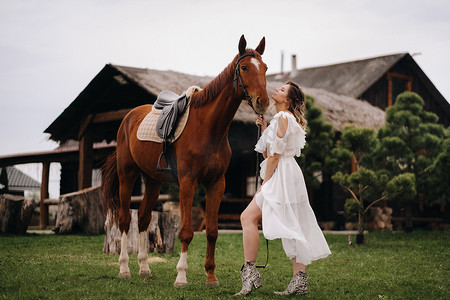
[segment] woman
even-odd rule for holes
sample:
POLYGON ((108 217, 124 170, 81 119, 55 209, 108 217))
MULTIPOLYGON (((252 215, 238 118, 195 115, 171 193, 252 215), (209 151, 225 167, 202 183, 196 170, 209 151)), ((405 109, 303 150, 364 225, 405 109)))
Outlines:
POLYGON ((243 229, 244 263, 241 269, 242 289, 237 295, 245 295, 251 292, 253 287, 257 288, 261 287, 261 277, 255 266, 259 243, 258 222, 262 219, 262 225, 264 236, 269 240, 281 238, 284 251, 292 262, 294 275, 287 288, 284 292, 274 292, 279 295, 298 294, 307 294, 307 276, 305 272, 305 266, 315 260, 326 257, 331 253, 324 237, 318 225, 313 211, 310 206, 303 175, 294 157, 299 156, 305 144, 307 122, 305 118, 305 97, 298 85, 290 80, 285 85, 277 89, 272 96, 277 112, 268 128, 264 117, 258 117, 256 124, 262 126, 263 133, 255 147, 256 151, 262 153, 265 159, 261 164, 261 170, 260 175, 263 180, 261 188, 241 215, 241 224, 243 229))

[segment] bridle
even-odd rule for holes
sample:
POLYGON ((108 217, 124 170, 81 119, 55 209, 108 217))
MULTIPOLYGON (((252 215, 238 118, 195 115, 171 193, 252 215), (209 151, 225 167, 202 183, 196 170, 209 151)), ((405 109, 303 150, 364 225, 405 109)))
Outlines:
POLYGON ((240 57, 239 58, 236 63, 234 79, 233 79, 235 90, 236 88, 236 92, 238 88, 237 84, 239 79, 239 85, 242 89, 244 93, 245 97, 246 100, 250 107, 255 111, 255 109, 252 103, 251 98, 247 91, 246 87, 244 85, 240 74, 240 70, 239 63, 243 58, 251 56, 251 57, 255 57, 254 53, 248 53, 246 54, 245 54, 240 57))

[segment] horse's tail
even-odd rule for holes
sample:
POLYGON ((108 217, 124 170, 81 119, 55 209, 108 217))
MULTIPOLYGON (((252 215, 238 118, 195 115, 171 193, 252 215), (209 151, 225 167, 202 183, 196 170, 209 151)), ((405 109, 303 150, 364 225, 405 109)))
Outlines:
POLYGON ((109 211, 115 223, 118 219, 118 214, 120 206, 119 189, 119 180, 117 172, 117 164, 116 151, 107 158, 104 164, 101 169, 102 179, 102 198, 101 200, 104 213, 106 217, 109 211))

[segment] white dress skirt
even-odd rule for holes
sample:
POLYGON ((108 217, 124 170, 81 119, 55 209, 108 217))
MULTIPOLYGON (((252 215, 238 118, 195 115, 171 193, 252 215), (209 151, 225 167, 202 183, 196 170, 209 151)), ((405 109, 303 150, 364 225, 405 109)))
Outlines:
MULTIPOLYGON (((299 156, 305 144, 306 133, 299 125, 292 114, 285 112, 279 112, 274 117, 269 126, 264 132, 255 147, 255 151, 262 153, 267 150, 267 156, 272 156, 276 153, 282 155, 271 178, 262 186, 260 191, 255 195, 255 199, 262 212, 262 226, 264 237, 270 240, 281 238, 284 251, 289 258, 296 258, 296 262, 307 265, 315 260, 326 257, 331 254, 329 247, 318 224, 314 213, 310 205, 303 174, 294 157, 299 156), (288 118, 288 127, 283 138, 277 136, 278 121, 280 117, 288 118)), ((267 159, 261 163, 260 177, 264 180, 267 159)))

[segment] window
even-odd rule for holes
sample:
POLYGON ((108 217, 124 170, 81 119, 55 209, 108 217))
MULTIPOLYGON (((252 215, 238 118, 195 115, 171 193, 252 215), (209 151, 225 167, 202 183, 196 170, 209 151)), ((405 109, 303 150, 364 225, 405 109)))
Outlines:
POLYGON ((411 91, 412 89, 412 85, 413 77, 396 73, 390 72, 387 73, 388 87, 388 100, 387 107, 388 107, 392 106, 395 102, 395 100, 399 94, 405 91, 411 91))

